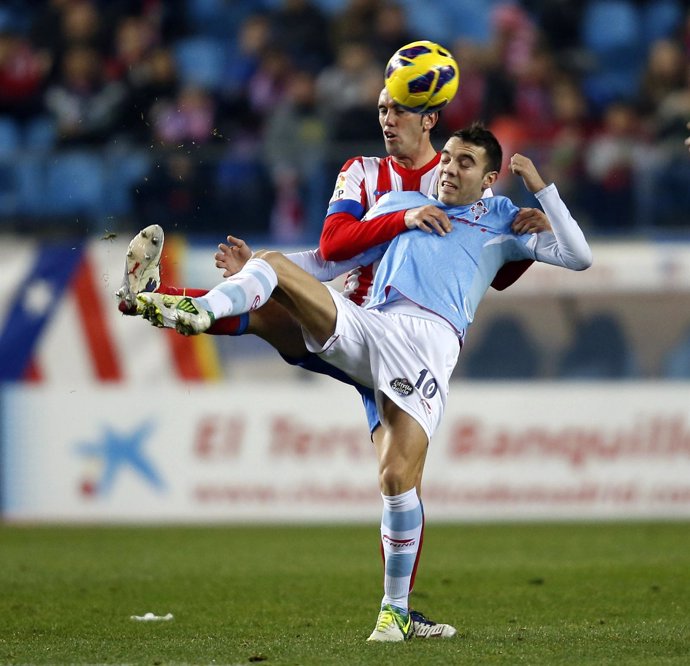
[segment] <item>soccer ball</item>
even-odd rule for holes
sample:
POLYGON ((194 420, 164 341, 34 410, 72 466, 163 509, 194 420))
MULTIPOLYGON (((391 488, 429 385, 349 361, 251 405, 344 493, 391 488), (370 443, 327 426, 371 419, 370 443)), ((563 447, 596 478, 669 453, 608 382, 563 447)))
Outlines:
POLYGON ((393 100, 407 110, 417 113, 430 113, 441 110, 456 94, 459 82, 459 71, 456 61, 446 49, 431 41, 416 41, 401 47, 390 59, 385 70, 385 87, 393 100))

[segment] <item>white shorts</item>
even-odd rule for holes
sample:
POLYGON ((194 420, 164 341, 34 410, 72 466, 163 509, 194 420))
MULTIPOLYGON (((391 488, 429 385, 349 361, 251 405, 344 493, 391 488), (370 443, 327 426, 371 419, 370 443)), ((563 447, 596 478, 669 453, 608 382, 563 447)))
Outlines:
POLYGON ((346 373, 354 380, 375 390, 377 409, 381 418, 383 394, 417 421, 430 439, 441 421, 448 394, 450 376, 456 364, 460 348, 459 338, 449 326, 436 321, 399 313, 365 309, 356 305, 329 287, 337 309, 336 333, 321 347, 307 331, 303 332, 307 348, 346 373))

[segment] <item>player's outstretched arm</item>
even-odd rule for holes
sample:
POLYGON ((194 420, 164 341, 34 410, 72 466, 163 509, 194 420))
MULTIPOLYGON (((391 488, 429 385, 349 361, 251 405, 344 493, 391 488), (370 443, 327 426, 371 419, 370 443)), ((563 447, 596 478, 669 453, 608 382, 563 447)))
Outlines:
POLYGON ((554 184, 547 186, 541 177, 532 161, 523 155, 517 153, 510 158, 510 171, 521 177, 527 189, 537 196, 552 226, 553 233, 537 234, 535 238, 535 256, 540 261, 565 267, 574 270, 584 270, 592 264, 591 250, 579 226, 560 197, 554 184))
MULTIPOLYGON (((375 247, 350 259, 338 262, 325 260, 318 249, 285 254, 285 256, 303 270, 322 282, 328 282, 356 267, 376 260, 383 254, 384 246, 375 246, 375 247)), ((216 267, 223 270, 223 277, 228 278, 238 273, 254 253, 243 239, 227 235, 227 243, 219 243, 218 250, 214 256, 216 267)))

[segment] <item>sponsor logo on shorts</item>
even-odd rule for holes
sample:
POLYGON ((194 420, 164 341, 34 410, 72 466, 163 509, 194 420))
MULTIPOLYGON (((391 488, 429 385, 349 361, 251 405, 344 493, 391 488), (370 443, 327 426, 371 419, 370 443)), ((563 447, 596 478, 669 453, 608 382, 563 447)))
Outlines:
POLYGON ((390 381, 390 386, 396 394, 403 396, 409 396, 413 392, 414 388, 410 381, 405 378, 397 378, 390 381))

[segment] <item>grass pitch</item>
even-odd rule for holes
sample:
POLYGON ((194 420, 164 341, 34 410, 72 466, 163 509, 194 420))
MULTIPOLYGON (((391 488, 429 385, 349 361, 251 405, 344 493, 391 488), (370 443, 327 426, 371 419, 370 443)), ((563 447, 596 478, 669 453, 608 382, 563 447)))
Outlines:
POLYGON ((312 665, 550 664, 686 664, 690 662, 690 526, 685 523, 592 524, 429 525, 413 606, 459 627, 460 636, 452 640, 414 641, 403 644, 368 644, 365 640, 374 625, 381 593, 377 526, 319 527, 0 527, 0 664, 223 664, 312 665), (148 612, 175 615, 171 622, 135 622, 130 617, 148 612))

